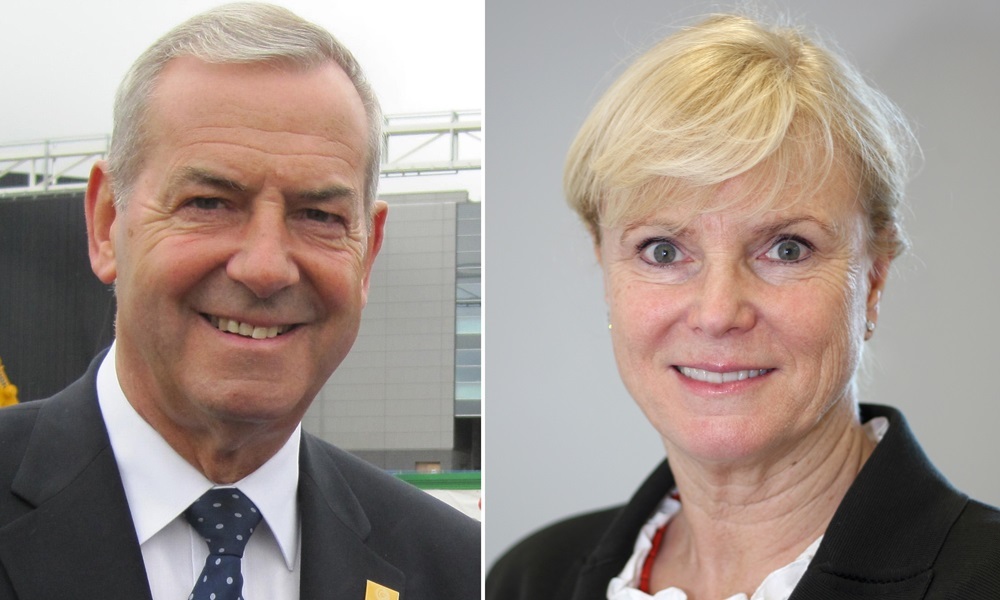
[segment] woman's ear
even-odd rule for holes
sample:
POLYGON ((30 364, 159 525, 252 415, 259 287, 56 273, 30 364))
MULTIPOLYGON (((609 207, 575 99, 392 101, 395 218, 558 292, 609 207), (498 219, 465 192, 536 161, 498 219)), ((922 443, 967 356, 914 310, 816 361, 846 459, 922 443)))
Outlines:
POLYGON ((870 266, 868 274, 868 287, 866 319, 873 324, 877 323, 879 312, 879 307, 882 294, 887 278, 892 258, 891 256, 882 256, 875 259, 870 266))

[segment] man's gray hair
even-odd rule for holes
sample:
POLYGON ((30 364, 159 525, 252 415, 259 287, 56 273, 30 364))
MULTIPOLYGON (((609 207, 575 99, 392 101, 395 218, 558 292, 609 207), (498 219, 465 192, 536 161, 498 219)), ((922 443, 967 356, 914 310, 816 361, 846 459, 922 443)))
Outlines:
POLYGON ((317 67, 332 61, 341 67, 350 78, 365 107, 369 129, 367 174, 365 182, 364 203, 368 214, 376 197, 381 155, 383 118, 378 101, 360 66, 349 50, 324 29, 299 17, 287 9, 263 3, 239 2, 217 7, 196 16, 172 29, 143 53, 126 74, 117 92, 114 109, 114 126, 108 158, 117 206, 123 209, 132 193, 146 156, 150 102, 158 77, 169 61, 175 58, 189 56, 212 64, 276 62, 303 68, 317 67))

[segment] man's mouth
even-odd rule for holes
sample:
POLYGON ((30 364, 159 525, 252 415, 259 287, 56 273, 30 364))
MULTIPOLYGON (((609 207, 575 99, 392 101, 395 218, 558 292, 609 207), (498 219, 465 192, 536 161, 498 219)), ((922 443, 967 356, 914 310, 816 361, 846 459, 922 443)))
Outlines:
POLYGON ((674 366, 678 371, 686 377, 697 381, 718 384, 740 381, 757 377, 769 373, 775 369, 757 369, 741 370, 726 372, 715 372, 702 369, 680 366, 674 366))
POLYGON ((264 339, 273 338, 283 334, 294 328, 296 325, 268 326, 261 326, 239 321, 234 319, 223 318, 212 315, 205 315, 213 326, 221 331, 246 337, 256 339, 264 339))

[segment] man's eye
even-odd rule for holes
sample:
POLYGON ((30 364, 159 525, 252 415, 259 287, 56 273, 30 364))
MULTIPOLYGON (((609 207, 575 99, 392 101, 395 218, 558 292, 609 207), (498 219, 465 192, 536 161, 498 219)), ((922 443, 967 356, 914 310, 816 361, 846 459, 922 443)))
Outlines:
POLYGON ((808 258, 812 251, 808 244, 801 240, 796 239, 786 238, 777 241, 768 251, 764 256, 769 259, 780 262, 796 262, 808 258))
POLYGON ((223 207, 223 199, 212 197, 196 197, 191 199, 188 203, 189 206, 202 210, 214 210, 223 207))
POLYGON ((647 242, 642 249, 641 254, 644 261, 654 265, 668 265, 674 263, 683 258, 683 253, 673 244, 667 241, 660 240, 647 242))
POLYGON ((341 219, 338 215, 318 209, 305 209, 303 213, 304 218, 322 223, 331 223, 340 221, 341 219))

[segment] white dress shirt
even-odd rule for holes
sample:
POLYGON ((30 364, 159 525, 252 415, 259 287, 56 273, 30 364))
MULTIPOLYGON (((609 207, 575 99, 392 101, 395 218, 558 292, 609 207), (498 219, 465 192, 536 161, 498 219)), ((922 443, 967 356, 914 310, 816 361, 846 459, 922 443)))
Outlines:
MULTIPOLYGON (((183 512, 206 491, 217 486, 178 454, 134 409, 125 397, 118 380, 115 363, 116 347, 114 343, 98 370, 97 385, 99 402, 123 483, 154 600, 182 600, 188 597, 208 555, 207 544, 184 519, 183 512)), ((279 452, 252 474, 229 487, 237 487, 255 503, 264 518, 248 541, 243 560, 244 598, 251 600, 294 599, 299 598, 300 552, 300 520, 296 501, 299 471, 299 446, 301 430, 300 425, 279 452)))
MULTIPOLYGON (((681 508, 681 502, 669 495, 661 503, 657 510, 641 529, 632 555, 619 575, 610 581, 607 592, 607 600, 687 600, 687 593, 676 587, 670 587, 650 595, 638 589, 642 568, 652 547, 652 540, 657 531, 673 518, 681 508)), ((732 595, 724 600, 787 600, 801 579, 821 543, 823 535, 814 541, 792 562, 770 573, 750 597, 743 593, 732 595)), ((879 443, 890 425, 885 417, 876 417, 863 425, 865 433, 872 442, 879 443)))

